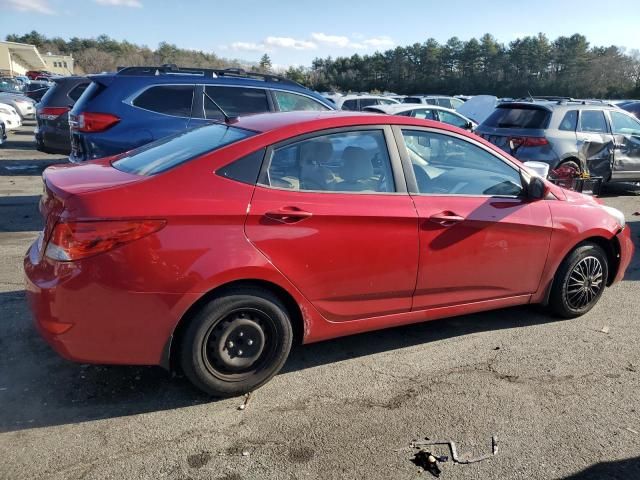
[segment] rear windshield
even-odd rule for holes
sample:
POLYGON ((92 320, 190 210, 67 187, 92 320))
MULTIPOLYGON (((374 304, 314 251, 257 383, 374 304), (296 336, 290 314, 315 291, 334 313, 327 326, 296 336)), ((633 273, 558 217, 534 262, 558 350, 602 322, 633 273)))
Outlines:
POLYGON ((483 122, 483 126, 502 128, 529 129, 543 129, 547 127, 550 115, 548 110, 538 108, 516 107, 499 107, 483 122))
POLYGON ((184 131, 172 136, 166 137, 133 150, 123 157, 113 162, 113 166, 117 169, 125 172, 140 175, 153 175, 167 170, 197 157, 246 138, 255 134, 254 132, 221 124, 212 124, 184 131))

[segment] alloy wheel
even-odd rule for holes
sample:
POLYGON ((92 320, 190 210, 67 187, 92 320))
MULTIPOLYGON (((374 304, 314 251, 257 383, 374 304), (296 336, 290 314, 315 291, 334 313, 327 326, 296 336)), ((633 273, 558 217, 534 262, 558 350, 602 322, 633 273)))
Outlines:
POLYGON ((573 310, 582 310, 598 297, 604 286, 603 267, 600 260, 594 256, 587 256, 576 263, 569 275, 565 289, 567 303, 573 310))

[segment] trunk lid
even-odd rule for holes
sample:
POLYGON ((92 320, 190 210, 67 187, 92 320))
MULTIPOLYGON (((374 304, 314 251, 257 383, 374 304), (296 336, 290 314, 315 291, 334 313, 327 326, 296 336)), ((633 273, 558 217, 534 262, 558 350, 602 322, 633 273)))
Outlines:
MULTIPOLYGON (((84 193, 112 188, 144 180, 144 177, 120 171, 112 167, 110 162, 113 158, 106 158, 101 160, 80 165, 66 164, 48 167, 43 174, 43 194, 40 201, 39 209, 44 221, 45 226, 42 235, 42 245, 46 246, 55 225, 64 216, 65 212, 70 210, 75 199, 84 193)), ((41 255, 44 247, 40 251, 41 255)))

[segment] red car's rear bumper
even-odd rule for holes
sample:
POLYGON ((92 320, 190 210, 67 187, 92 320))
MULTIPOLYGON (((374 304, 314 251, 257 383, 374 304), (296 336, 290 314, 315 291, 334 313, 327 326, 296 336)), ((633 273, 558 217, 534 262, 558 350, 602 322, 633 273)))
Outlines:
POLYGON ((24 258, 25 279, 27 296, 37 328, 44 339, 62 356, 73 361, 90 363, 155 365, 163 363, 165 349, 177 322, 183 312, 183 305, 196 299, 184 294, 134 292, 119 288, 101 277, 95 269, 83 269, 82 262, 55 263, 39 257, 35 243, 24 258))
POLYGON ((620 246, 620 261, 618 270, 614 282, 617 282, 623 279, 625 273, 632 259, 634 252, 634 247, 629 226, 626 226, 617 236, 620 246))

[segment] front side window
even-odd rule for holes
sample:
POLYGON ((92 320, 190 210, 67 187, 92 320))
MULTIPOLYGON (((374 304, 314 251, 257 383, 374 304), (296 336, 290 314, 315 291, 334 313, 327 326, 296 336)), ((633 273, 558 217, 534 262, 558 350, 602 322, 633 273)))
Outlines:
POLYGON ((454 195, 469 196, 473 195, 502 196, 519 196, 523 190, 519 170, 485 150, 467 141, 451 136, 430 132, 410 130, 403 130, 403 136, 417 182, 418 192, 422 194, 439 195, 454 195))
POLYGON ((461 117, 450 112, 444 111, 438 111, 439 120, 442 122, 461 128, 467 128, 467 121, 461 117))
POLYGON ((437 104, 440 106, 447 108, 452 108, 452 105, 450 99, 446 98, 438 98, 437 100, 437 104))
POLYGON ((317 101, 305 96, 289 92, 274 90, 274 94, 280 110, 285 112, 289 111, 312 110, 318 110, 323 111, 329 108, 317 101))
POLYGON ((194 85, 162 85, 148 88, 143 92, 132 102, 134 106, 155 112, 173 116, 190 117, 194 92, 194 85))
POLYGON ((112 163, 112 167, 125 172, 140 175, 152 175, 162 172, 200 156, 254 135, 254 132, 221 124, 210 124, 202 127, 183 131, 177 134, 166 137, 133 150, 112 163))
POLYGON ((278 148, 273 153, 266 174, 259 182, 266 186, 301 191, 343 192, 394 192, 395 188, 393 180, 389 155, 383 132, 379 130, 361 130, 323 135, 278 148))
POLYGON ((608 133, 607 126, 603 111, 593 110, 583 110, 580 115, 580 129, 582 132, 593 133, 608 133))
POLYGON ((262 113, 270 111, 265 89, 253 88, 217 86, 207 86, 205 89, 205 115, 207 119, 220 119, 224 117, 218 108, 219 106, 228 116, 233 117, 250 114, 258 113, 262 113))
POLYGON ((612 111, 610 112, 612 125, 613 134, 640 135, 640 122, 633 118, 628 115, 621 113, 612 111))

